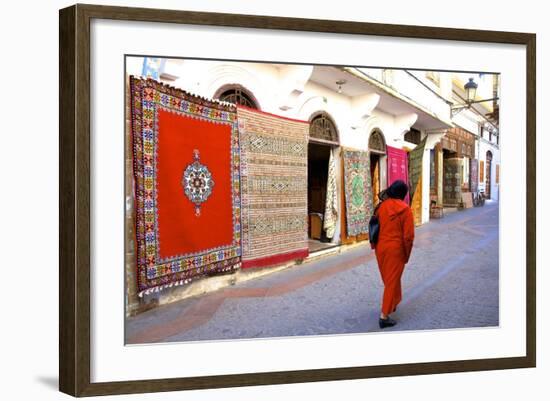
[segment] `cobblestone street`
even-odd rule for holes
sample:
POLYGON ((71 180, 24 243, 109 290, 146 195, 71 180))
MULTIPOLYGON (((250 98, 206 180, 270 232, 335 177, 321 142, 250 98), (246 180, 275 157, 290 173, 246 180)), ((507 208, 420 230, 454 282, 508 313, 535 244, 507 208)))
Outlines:
MULTIPOLYGON (((126 343, 188 341, 287 336, 320 335, 379 331, 378 322, 382 285, 373 250, 366 243, 350 250, 291 268, 205 295, 184 300, 149 311, 128 319, 126 323, 126 343)), ((497 202, 488 202, 482 207, 447 213, 443 219, 433 220, 417 229, 414 250, 403 276, 403 301, 393 316, 398 322, 397 326, 383 331, 415 330, 499 326, 499 245, 498 228, 499 210, 497 202)))

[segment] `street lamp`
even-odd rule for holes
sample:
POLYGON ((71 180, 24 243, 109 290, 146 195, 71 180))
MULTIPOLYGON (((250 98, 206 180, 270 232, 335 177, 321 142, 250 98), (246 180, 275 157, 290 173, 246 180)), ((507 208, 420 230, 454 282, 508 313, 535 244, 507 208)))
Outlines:
POLYGON ((470 108, 472 104, 485 102, 490 101, 498 100, 498 97, 492 98, 491 99, 475 100, 476 93, 478 85, 474 80, 474 78, 469 78, 469 80, 464 86, 464 90, 466 94, 466 100, 465 98, 466 103, 462 104, 459 104, 451 106, 451 119, 462 110, 470 108))
POLYGON ((469 80, 464 86, 464 87, 466 94, 467 99, 467 103, 470 104, 475 100, 475 96, 478 86, 478 84, 474 82, 474 78, 469 78, 469 80))
POLYGON ((341 80, 336 81, 336 86, 337 84, 338 88, 337 92, 340 94, 342 94, 342 85, 346 84, 348 82, 344 79, 339 79, 341 80))

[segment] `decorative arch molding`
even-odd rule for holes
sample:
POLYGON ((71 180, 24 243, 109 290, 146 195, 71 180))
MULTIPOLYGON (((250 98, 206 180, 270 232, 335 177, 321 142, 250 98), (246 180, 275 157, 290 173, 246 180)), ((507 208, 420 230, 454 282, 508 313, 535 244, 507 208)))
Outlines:
POLYGON ((387 146, 386 139, 383 133, 379 128, 374 128, 370 133, 368 139, 368 148, 369 152, 380 154, 386 154, 387 151, 386 146, 387 146))
POLYGON ((266 99, 264 87, 259 79, 251 72, 242 66, 236 65, 222 64, 212 68, 207 72, 208 80, 206 84, 205 96, 209 98, 216 99, 220 94, 229 89, 238 87, 245 91, 257 105, 259 110, 263 109, 263 103, 260 99, 266 99))
POLYGON ((393 117, 393 120, 386 117, 381 117, 377 115, 373 115, 367 118, 361 130, 362 132, 366 132, 370 135, 373 131, 378 130, 383 133, 387 145, 389 137, 391 143, 401 143, 404 139, 404 135, 409 131, 411 126, 417 121, 418 116, 415 112, 409 114, 404 114, 393 117))
POLYGON ((309 137, 313 139, 331 142, 335 144, 340 144, 340 137, 339 133, 338 128, 333 118, 326 112, 321 111, 312 114, 308 120, 310 123, 309 137))
MULTIPOLYGON (((368 149, 368 141, 372 132, 377 130, 383 133, 388 132, 390 127, 388 127, 383 118, 375 115, 370 117, 366 120, 364 125, 361 129, 361 132, 364 132, 366 137, 365 147, 368 149)), ((386 145, 387 143, 386 134, 383 134, 386 145)))
POLYGON ((319 95, 317 96, 311 96, 303 100, 303 102, 297 108, 297 114, 296 118, 306 121, 310 121, 316 115, 323 112, 329 115, 337 127, 339 132, 341 132, 336 121, 332 116, 337 114, 327 97, 319 95))

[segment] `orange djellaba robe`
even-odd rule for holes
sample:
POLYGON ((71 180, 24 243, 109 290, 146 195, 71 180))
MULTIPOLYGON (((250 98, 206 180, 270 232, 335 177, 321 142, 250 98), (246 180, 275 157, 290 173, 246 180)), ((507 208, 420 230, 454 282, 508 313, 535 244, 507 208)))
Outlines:
POLYGON ((401 282, 401 278, 405 265, 409 260, 413 245, 414 237, 414 221, 411 209, 404 201, 398 199, 388 198, 380 206, 377 212, 380 224, 380 229, 378 241, 374 248, 380 272, 384 286, 384 290, 382 304, 382 313, 388 315, 393 312, 402 299, 401 282))

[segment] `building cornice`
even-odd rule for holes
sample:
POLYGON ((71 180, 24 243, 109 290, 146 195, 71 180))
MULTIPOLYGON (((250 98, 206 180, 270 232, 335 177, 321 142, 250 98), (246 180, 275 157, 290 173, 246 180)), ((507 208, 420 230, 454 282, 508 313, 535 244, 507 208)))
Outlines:
POLYGON ((448 127, 454 127, 454 123, 451 119, 447 119, 436 114, 416 102, 410 98, 402 94, 398 91, 373 78, 353 67, 341 67, 342 70, 358 78, 389 95, 411 106, 420 112, 428 115, 434 119, 439 121, 448 127))

